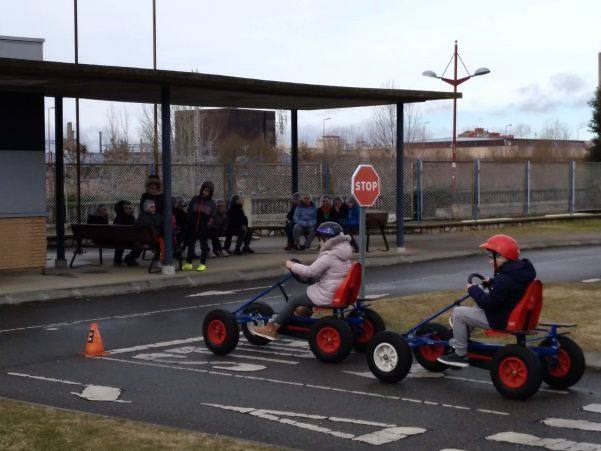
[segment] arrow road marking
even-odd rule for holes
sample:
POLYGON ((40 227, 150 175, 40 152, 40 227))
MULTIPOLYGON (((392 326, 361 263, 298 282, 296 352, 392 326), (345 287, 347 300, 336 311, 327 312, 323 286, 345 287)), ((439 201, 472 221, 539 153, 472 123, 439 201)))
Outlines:
POLYGON ((575 451, 601 451, 601 444, 597 444, 584 442, 575 442, 560 438, 543 438, 532 435, 509 431, 496 434, 486 437, 487 440, 518 445, 524 445, 552 450, 575 451))
POLYGON ((352 440, 375 445, 379 445, 391 443, 413 435, 418 435, 426 432, 426 429, 415 427, 403 427, 391 424, 354 419, 301 413, 259 409, 253 408, 222 405, 218 404, 202 403, 205 405, 218 408, 224 410, 250 415, 263 419, 289 425, 299 428, 334 436, 334 437, 352 440), (367 434, 358 435, 334 430, 326 427, 299 421, 291 418, 301 418, 315 420, 327 421, 337 423, 347 423, 378 427, 384 428, 367 434))

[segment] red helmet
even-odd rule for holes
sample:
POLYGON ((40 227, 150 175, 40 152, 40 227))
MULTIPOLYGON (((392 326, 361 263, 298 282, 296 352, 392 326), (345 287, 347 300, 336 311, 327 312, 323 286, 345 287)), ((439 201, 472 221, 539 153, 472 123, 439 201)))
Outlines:
POLYGON ((502 234, 498 234, 491 237, 484 243, 479 246, 479 247, 498 254, 509 260, 519 260, 519 247, 515 239, 510 236, 502 234))

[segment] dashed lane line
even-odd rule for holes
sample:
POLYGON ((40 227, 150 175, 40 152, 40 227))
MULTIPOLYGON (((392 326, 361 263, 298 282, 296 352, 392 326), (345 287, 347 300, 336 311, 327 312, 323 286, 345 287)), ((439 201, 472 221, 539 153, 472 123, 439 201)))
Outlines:
MULTIPOLYGON (((256 360, 264 362, 268 362, 285 364, 290 365, 298 365, 300 361, 295 361, 282 359, 278 359, 265 357, 253 356, 241 354, 235 352, 227 354, 229 357, 241 359, 256 360)), ((204 354, 215 355, 211 351, 207 350, 196 349, 194 352, 204 354)))
POLYGON ((139 361, 134 361, 104 356, 106 357, 97 357, 97 359, 136 365, 156 367, 214 375, 238 378, 278 384, 285 385, 290 385, 326 391, 332 391, 368 397, 374 397, 430 406, 437 406, 457 410, 474 411, 494 415, 505 416, 510 414, 506 412, 474 408, 463 406, 459 406, 415 399, 403 398, 396 396, 345 389, 322 385, 317 385, 274 379, 266 378, 258 376, 251 376, 240 374, 234 374, 202 369, 176 366, 139 361))
POLYGON ((522 445, 543 448, 550 450, 575 451, 601 451, 601 444, 582 442, 576 442, 561 438, 548 438, 540 437, 533 435, 508 431, 499 433, 486 437, 487 440, 492 441, 517 445, 522 445))
POLYGON ((233 294, 241 292, 259 290, 264 289, 270 286, 260 286, 258 287, 252 287, 233 290, 215 291, 216 290, 210 291, 212 290, 191 294, 185 297, 196 297, 215 296, 233 294))
POLYGON ((580 420, 557 418, 546 418, 541 422, 548 426, 563 428, 575 429, 587 431, 597 432, 601 432, 601 423, 593 422, 585 420, 580 420))
POLYGON ((582 283, 595 283, 601 281, 601 279, 597 278, 593 278, 589 279, 586 279, 582 280, 582 283))

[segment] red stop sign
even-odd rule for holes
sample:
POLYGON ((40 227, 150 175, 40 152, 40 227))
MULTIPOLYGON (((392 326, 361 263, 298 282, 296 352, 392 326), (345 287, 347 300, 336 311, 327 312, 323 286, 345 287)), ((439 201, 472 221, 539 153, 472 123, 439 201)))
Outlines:
POLYGON ((357 167, 352 177, 352 188, 351 190, 359 205, 363 207, 370 207, 375 203, 381 192, 381 186, 380 177, 372 165, 362 164, 357 167))

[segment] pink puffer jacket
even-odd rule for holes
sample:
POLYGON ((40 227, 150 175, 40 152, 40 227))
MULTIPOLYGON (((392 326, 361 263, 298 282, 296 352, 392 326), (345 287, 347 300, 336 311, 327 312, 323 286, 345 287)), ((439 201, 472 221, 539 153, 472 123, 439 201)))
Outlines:
POLYGON ((292 266, 291 271, 303 278, 309 278, 318 281, 307 288, 307 295, 312 302, 318 306, 326 306, 331 304, 333 297, 335 291, 339 285, 349 272, 351 265, 350 259, 352 255, 352 250, 350 244, 350 236, 344 235, 340 235, 326 241, 322 246, 319 254, 316 260, 309 266, 297 263, 292 266))

